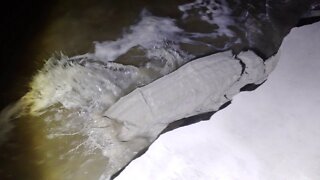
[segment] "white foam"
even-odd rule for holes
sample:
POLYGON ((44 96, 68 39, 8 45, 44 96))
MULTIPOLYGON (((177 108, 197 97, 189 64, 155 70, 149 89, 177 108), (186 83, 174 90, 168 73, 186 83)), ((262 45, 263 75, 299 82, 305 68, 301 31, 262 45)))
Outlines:
POLYGON ((176 26, 174 19, 153 16, 145 10, 141 14, 141 20, 137 24, 130 26, 129 31, 120 38, 114 41, 110 41, 98 42, 95 43, 95 50, 94 54, 90 54, 97 59, 104 61, 113 61, 130 50, 131 48, 136 47, 140 48, 142 50, 146 51, 147 56, 150 58, 156 58, 161 59, 162 55, 158 56, 158 51, 167 50, 169 54, 171 51, 175 51, 181 55, 183 55, 181 59, 176 59, 177 63, 181 66, 182 62, 177 61, 184 61, 187 59, 189 59, 186 53, 179 49, 179 43, 183 42, 187 43, 191 43, 192 41, 186 37, 183 36, 183 30, 176 26))

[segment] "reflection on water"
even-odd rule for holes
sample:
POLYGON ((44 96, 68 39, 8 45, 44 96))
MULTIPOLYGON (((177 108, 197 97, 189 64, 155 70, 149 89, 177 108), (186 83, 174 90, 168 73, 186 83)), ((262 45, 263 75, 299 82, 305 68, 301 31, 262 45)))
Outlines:
MULTIPOLYGON (((89 52, 88 57, 106 63, 111 60, 123 64, 129 64, 141 69, 147 78, 145 84, 174 70, 188 61, 197 57, 224 50, 231 49, 235 52, 250 48, 263 56, 270 56, 277 50, 283 36, 296 22, 298 17, 308 5, 298 1, 289 5, 271 1, 267 7, 265 2, 258 2, 229 0, 205 1, 198 0, 160 1, 150 1, 146 0, 121 2, 117 1, 83 0, 79 1, 59 1, 51 7, 47 14, 46 22, 29 44, 29 49, 33 49, 22 58, 33 65, 26 74, 31 77, 22 79, 23 84, 27 84, 36 70, 44 64, 43 59, 48 59, 54 52, 61 51, 69 56, 84 54, 89 52), (169 65, 169 70, 162 71, 168 66, 169 57, 173 57, 173 65, 169 65), (278 10, 284 7, 289 10, 283 14, 278 10), (293 8, 296 14, 290 14, 293 8), (177 56, 171 56, 176 52, 177 56), (178 62, 179 58, 183 60, 178 62), (94 46, 93 42, 97 42, 94 46)), ((50 180, 63 179, 99 179, 110 161, 99 148, 95 148, 88 152, 82 144, 87 134, 75 132, 55 131, 61 122, 66 122, 68 118, 62 114, 61 121, 47 121, 49 111, 41 116, 24 115, 12 121, 14 127, 9 134, 9 139, 0 148, 0 179, 46 179, 50 180), (52 139, 52 132, 65 133, 52 139)), ((15 96, 22 96, 28 89, 19 87, 15 96)), ((71 100, 63 96, 63 100, 71 102, 71 100)), ((122 90, 130 92, 132 88, 122 90)), ((60 99, 58 102, 66 106, 60 99)), ((18 72, 15 76, 19 76, 18 72)))

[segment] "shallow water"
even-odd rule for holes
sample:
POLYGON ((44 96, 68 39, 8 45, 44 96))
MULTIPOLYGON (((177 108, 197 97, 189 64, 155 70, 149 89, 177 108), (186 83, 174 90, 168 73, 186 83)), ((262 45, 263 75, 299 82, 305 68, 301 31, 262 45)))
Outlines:
MULTIPOLYGON (((3 106, 13 100, 23 96, 28 91, 27 84, 31 81, 31 77, 44 65, 43 59, 48 59, 56 52, 62 52, 70 57, 77 55, 81 55, 82 62, 89 65, 84 65, 76 58, 72 59, 75 64, 68 65, 56 63, 52 59, 53 65, 39 73, 31 85, 29 100, 21 102, 21 106, 27 106, 28 111, 12 121, 13 127, 0 151, 0 179, 98 179, 105 170, 110 159, 104 156, 104 149, 113 145, 103 142, 93 145, 90 139, 89 144, 83 145, 84 139, 102 134, 98 129, 91 137, 89 131, 80 131, 81 128, 95 126, 96 124, 86 124, 86 119, 106 109, 120 97, 128 93, 137 87, 147 84, 160 77, 173 71, 187 62, 196 58, 217 52, 231 49, 236 53, 246 49, 253 49, 262 56, 267 57, 276 52, 282 38, 297 21, 299 14, 305 10, 306 3, 301 4, 297 3, 292 5, 270 2, 271 9, 265 2, 236 1, 129 1, 125 3, 117 1, 82 1, 59 1, 51 6, 46 14, 45 22, 30 41, 27 46, 29 51, 16 59, 22 61, 24 65, 29 65, 21 72, 16 72, 11 76, 16 76, 19 81, 12 83, 2 91, 4 101, 3 106), (294 10, 295 14, 274 11, 284 6, 294 10), (66 77, 76 76, 77 83, 73 84, 66 77), (115 66, 110 61, 132 66, 115 66), (45 92, 41 98, 36 98, 36 92, 45 92), (120 73, 114 79, 110 78, 110 74, 120 73), (68 91, 69 86, 79 91, 68 91), (84 112, 85 115, 77 115, 77 112, 84 112), (108 88, 111 84, 117 88, 108 88), (28 104, 31 98, 31 109, 28 104), (53 91, 58 86, 62 88, 53 91), (88 73, 93 75, 89 78, 88 73)), ((59 59, 70 60, 57 55, 59 59)))

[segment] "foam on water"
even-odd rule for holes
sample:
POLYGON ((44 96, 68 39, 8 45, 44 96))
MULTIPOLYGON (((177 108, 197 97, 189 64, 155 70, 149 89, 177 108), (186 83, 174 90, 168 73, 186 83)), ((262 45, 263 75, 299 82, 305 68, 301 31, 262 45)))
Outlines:
POLYGON ((142 50, 146 51, 148 57, 156 57, 157 51, 163 49, 163 48, 176 50, 176 53, 181 53, 186 56, 179 48, 178 44, 182 42, 187 43, 192 43, 192 40, 188 39, 189 38, 183 36, 183 30, 175 25, 175 19, 152 16, 148 11, 144 10, 141 14, 141 20, 136 24, 130 27, 127 34, 126 32, 123 37, 115 41, 105 41, 100 43, 98 42, 95 43, 95 53, 91 55, 100 60, 107 61, 113 61, 123 54, 127 52, 132 48, 137 46, 142 50))

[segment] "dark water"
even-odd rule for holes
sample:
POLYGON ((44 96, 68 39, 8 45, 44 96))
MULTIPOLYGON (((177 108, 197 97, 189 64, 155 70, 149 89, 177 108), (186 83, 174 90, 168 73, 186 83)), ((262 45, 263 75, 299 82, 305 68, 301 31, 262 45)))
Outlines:
MULTIPOLYGON (((156 16, 177 19, 178 26, 189 32, 212 32, 215 27, 199 21, 197 15, 191 16, 186 21, 178 20, 182 15, 176 6, 194 1, 186 0, 172 1, 168 0, 156 1, 145 0, 133 1, 123 1, 75 0, 61 1, 21 1, 17 2, 13 1, 8 5, 2 7, 1 35, 0 88, 0 109, 17 100, 28 91, 28 85, 32 78, 44 63, 44 59, 48 59, 53 53, 61 51, 70 56, 94 51, 93 41, 117 40, 130 25, 137 23, 142 10, 146 9, 156 16)), ((212 49, 199 45, 181 44, 182 49, 199 57, 223 50, 232 49, 235 53, 247 49, 254 49, 260 56, 267 57, 275 53, 285 35, 298 22, 299 18, 309 6, 312 1, 268 1, 268 8, 265 1, 253 1, 247 0, 239 2, 229 0, 233 18, 239 18, 239 22, 231 28, 242 41, 238 43, 225 37, 204 38, 196 40, 216 45, 212 49), (252 41, 248 41, 246 31, 251 31, 252 41), (245 28, 258 27, 259 33, 245 28), (270 21, 265 21, 263 15, 268 14, 270 21), (223 49, 227 41, 232 42, 227 48, 223 49)), ((59 161, 59 155, 68 150, 63 148, 71 142, 66 139, 48 143, 45 136, 47 127, 41 118, 26 116, 19 119, 14 120, 14 127, 9 135, 9 140, 0 148, 0 179, 40 179, 67 179, 67 175, 76 171, 78 162, 84 161, 83 157, 69 161, 59 161)), ((90 170, 87 177, 82 175, 81 179, 97 179, 102 168, 94 168, 90 169, 91 163, 86 168, 90 170)), ((127 62, 126 57, 139 54, 134 49, 116 61, 125 64, 135 64, 131 61, 127 62)), ((89 158, 102 159, 97 162, 93 165, 103 167, 103 157, 85 157, 89 158)))

